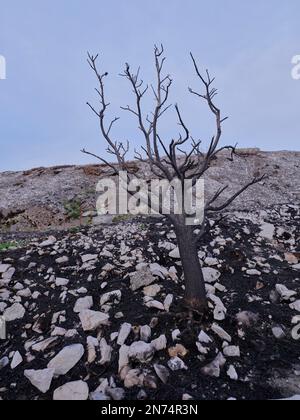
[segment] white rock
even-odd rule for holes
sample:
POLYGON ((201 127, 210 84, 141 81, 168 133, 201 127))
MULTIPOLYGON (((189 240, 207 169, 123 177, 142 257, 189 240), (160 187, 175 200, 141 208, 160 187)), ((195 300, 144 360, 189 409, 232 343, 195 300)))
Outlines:
POLYGON ((247 276, 248 275, 255 276, 260 276, 261 274, 261 272, 255 269, 250 269, 246 271, 247 276))
POLYGON ((179 249, 177 246, 176 248, 172 250, 169 254, 169 257, 172 258, 177 259, 181 259, 179 249))
POLYGON ((187 370, 188 368, 183 361, 183 360, 178 357, 172 357, 168 362, 168 367, 173 371, 183 370, 187 370))
POLYGON ((297 300, 297 301, 289 305, 292 310, 297 310, 295 311, 300 312, 300 300, 297 300))
POLYGON ((10 322, 21 319, 24 317, 25 313, 26 312, 24 307, 19 303, 16 303, 12 305, 12 306, 5 310, 4 315, 3 315, 6 322, 10 322))
POLYGON ((201 373, 207 376, 218 378, 220 377, 221 372, 221 368, 225 365, 226 361, 222 353, 219 353, 215 360, 206 366, 201 369, 201 373))
POLYGON ((137 386, 141 386, 143 385, 144 375, 141 375, 141 371, 138 369, 131 369, 127 374, 124 381, 124 386, 127 388, 131 388, 137 386))
POLYGON ((152 308, 157 309, 162 311, 166 310, 165 309, 164 305, 160 302, 155 300, 151 300, 145 304, 147 307, 151 309, 152 308))
POLYGON ((167 346, 167 339, 165 335, 162 335, 156 339, 151 341, 151 344, 153 348, 157 351, 159 351, 164 350, 167 346))
POLYGON ((172 331, 172 340, 174 341, 178 341, 180 337, 181 333, 179 329, 176 329, 172 331))
POLYGON ((42 248, 48 247, 54 245, 57 241, 55 237, 54 236, 50 236, 49 238, 41 243, 40 244, 39 246, 42 248))
POLYGON ((141 270, 137 271, 134 273, 130 274, 130 286, 133 291, 135 291, 143 287, 145 287, 150 285, 155 282, 155 278, 152 274, 149 268, 146 267, 141 270))
POLYGON ((214 333, 218 335, 221 339, 227 341, 227 342, 231 342, 232 340, 231 336, 223 329, 217 324, 214 323, 211 328, 214 333))
POLYGON ((58 258, 54 261, 58 264, 63 264, 68 262, 69 260, 69 258, 67 256, 63 256, 58 258))
POLYGON ((11 266, 12 265, 6 264, 0 264, 0 274, 2 274, 6 272, 11 266))
POLYGON ((168 377, 169 379, 170 374, 169 370, 164 366, 159 364, 154 364, 154 369, 157 375, 161 381, 165 384, 168 382, 168 377))
POLYGON ((43 352, 53 343, 58 339, 56 337, 52 337, 47 339, 46 339, 37 343, 32 346, 32 350, 38 352, 43 352))
POLYGON ((80 298, 77 300, 73 309, 75 313, 79 313, 83 311, 84 310, 90 309, 93 305, 93 297, 91 296, 85 296, 87 297, 80 298))
POLYGON ((99 344, 98 340, 93 337, 89 336, 88 338, 87 336, 87 349, 88 359, 88 363, 91 364, 95 361, 97 356, 96 351, 96 346, 97 348, 99 344))
POLYGON ((273 224, 267 223, 263 223, 261 227, 260 237, 270 240, 273 240, 275 232, 275 227, 273 224))
POLYGON ((272 332, 275 338, 279 340, 283 339, 285 336, 286 335, 284 331, 281 327, 277 326, 272 328, 272 332))
POLYGON ((220 272, 212 268, 206 267, 205 266, 202 270, 204 278, 204 281, 207 283, 215 283, 220 278, 221 274, 220 272))
POLYGON ((208 294, 208 298, 215 304, 214 315, 214 319, 218 321, 222 321, 225 319, 227 312, 227 310, 221 300, 221 299, 216 296, 212 294, 208 294))
POLYGON ((245 327, 250 327, 255 324, 259 321, 259 315, 254 313, 250 311, 241 311, 243 312, 239 312, 236 316, 236 319, 238 323, 245 327))
POLYGON ((97 255, 88 254, 86 255, 81 256, 82 262, 85 263, 92 261, 94 262, 94 261, 98 259, 98 255, 97 255))
POLYGON ((156 284, 154 284, 149 286, 148 286, 143 289, 143 292, 145 296, 154 297, 160 292, 161 288, 162 287, 156 284))
POLYGON ((120 388, 108 388, 106 391, 107 395, 109 395, 113 400, 118 401, 123 400, 125 396, 125 392, 124 389, 120 388))
POLYGON ((99 363, 100 365, 104 365, 110 362, 111 360, 112 351, 112 347, 108 345, 106 340, 104 339, 106 338, 102 338, 100 341, 100 348, 101 358, 99 363))
POLYGON ((25 370, 24 372, 24 376, 30 381, 33 386, 37 388, 40 392, 44 393, 48 392, 51 386, 52 380, 54 376, 55 370, 53 369, 45 369, 43 370, 25 370))
POLYGON ((79 380, 81 381, 70 382, 58 388, 54 391, 53 400, 56 401, 84 401, 88 399, 89 394, 89 390, 88 386, 86 382, 79 380))
POLYGON ((4 368, 9 365, 9 359, 8 357, 4 357, 0 359, 0 370, 4 368))
POLYGON ((201 331, 198 337, 198 340, 200 343, 209 344, 213 341, 212 340, 204 331, 201 331))
POLYGON ((143 363, 145 363, 151 361, 153 357, 154 353, 154 349, 152 345, 144 342, 142 341, 138 341, 140 342, 135 342, 130 346, 128 355, 130 359, 135 359, 143 363))
POLYGON ((218 259, 214 258, 207 257, 204 262, 205 264, 206 265, 211 267, 214 266, 218 265, 219 263, 218 259))
POLYGON ((49 362, 47 367, 50 369, 54 369, 55 375, 56 376, 64 375, 68 373, 80 360, 84 354, 84 347, 80 344, 76 344, 65 347, 49 362))
POLYGON ((55 281, 56 286, 59 287, 63 287, 68 285, 69 281, 68 279, 62 278, 56 278, 55 281))
POLYGON ((223 349, 223 354, 224 352, 225 357, 240 357, 240 348, 237 346, 228 346, 223 349))
POLYGON ((83 310, 79 315, 83 330, 86 331, 92 331, 96 329, 102 325, 108 325, 109 315, 105 314, 105 313, 88 310, 83 310))
POLYGON ((281 284, 277 284, 276 286, 276 290, 283 300, 289 300, 296 295, 297 295, 297 292, 289 290, 287 287, 281 284))
POLYGON ((168 277, 168 270, 165 268, 156 263, 150 264, 150 267, 149 267, 152 274, 152 275, 157 276, 163 279, 167 277, 168 277))
POLYGON ((120 290, 116 290, 103 294, 101 297, 100 302, 100 306, 102 306, 109 302, 119 303, 121 300, 122 294, 120 290))
POLYGON ((131 332, 132 326, 131 324, 127 323, 123 323, 120 329, 120 331, 118 337, 117 344, 121 346, 125 343, 127 339, 131 332))
POLYGON ((10 366, 11 366, 11 369, 15 369, 18 366, 23 362, 23 359, 21 355, 17 350, 14 355, 10 366))
POLYGON ((232 380, 237 381, 238 379, 238 375, 234 366, 232 365, 231 364, 227 372, 228 377, 232 380))
POLYGON ((151 330, 150 326, 146 325, 142 326, 141 325, 140 333, 140 337, 142 341, 148 342, 150 340, 151 336, 151 330))
POLYGON ((169 312, 171 306, 173 302, 173 298, 174 298, 173 294, 168 294, 165 299, 164 302, 164 310, 165 308, 166 312, 169 312))
POLYGON ((119 352, 118 371, 120 374, 122 370, 122 369, 128 366, 129 364, 129 351, 130 347, 125 345, 122 345, 120 348, 119 352))

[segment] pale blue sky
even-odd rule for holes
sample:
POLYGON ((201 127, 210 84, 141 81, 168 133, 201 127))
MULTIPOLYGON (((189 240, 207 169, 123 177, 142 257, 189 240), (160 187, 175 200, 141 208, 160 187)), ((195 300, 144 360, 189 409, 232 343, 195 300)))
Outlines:
MULTIPOLYGON (((86 63, 86 52, 101 53, 103 70, 110 72, 106 92, 112 104, 111 113, 123 117, 114 132, 117 139, 129 139, 134 147, 142 142, 133 117, 119 110, 119 106, 131 103, 132 97, 125 80, 118 76, 126 61, 135 66, 140 65, 145 81, 151 82, 153 75, 153 44, 164 42, 168 59, 165 69, 175 78, 171 102, 179 102, 183 114, 195 137, 210 138, 212 126, 206 109, 187 93, 187 86, 198 87, 189 58, 189 51, 193 51, 202 69, 209 68, 216 77, 216 84, 219 89, 218 102, 230 119, 225 125, 224 143, 238 143, 242 147, 258 147, 268 150, 288 149, 299 150, 300 118, 299 112, 300 82, 291 78, 292 57, 300 53, 300 0, 254 0, 250 1, 232 0, 150 0, 25 0, 0 0, 0 55, 5 56, 7 63, 7 81, 0 80, 0 171, 52 165, 91 162, 79 150, 84 147, 99 154, 104 154, 105 145, 98 132, 98 123, 85 104, 87 100, 95 99, 93 77, 86 63)), ((173 113, 171 111, 162 125, 162 134, 166 139, 175 133, 173 113)))

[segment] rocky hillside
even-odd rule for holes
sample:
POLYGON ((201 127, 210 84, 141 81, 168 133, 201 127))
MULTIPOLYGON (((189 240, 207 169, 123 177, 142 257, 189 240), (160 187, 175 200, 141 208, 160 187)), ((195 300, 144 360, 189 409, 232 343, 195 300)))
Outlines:
MULTIPOLYGON (((0 400, 65 400, 120 400, 139 399, 143 400, 276 399, 300 394, 299 378, 300 370, 299 352, 300 348, 300 247, 300 205, 271 206, 263 211, 234 212, 220 222, 210 221, 213 227, 199 251, 211 310, 209 316, 192 319, 181 305, 183 290, 182 272, 174 231, 164 220, 137 219, 107 226, 86 227, 74 232, 57 232, 50 234, 15 234, 16 247, 0 253, 0 313, 7 322, 7 337, 0 341, 0 400)), ((32 188, 42 184, 42 180, 56 178, 42 169, 40 174, 6 174, 7 178, 31 179, 32 188)), ((80 179, 84 169, 68 168, 57 174, 59 178, 68 172, 70 181, 75 173, 80 179)), ((275 162, 292 159, 292 154, 280 156, 275 162)))
MULTIPOLYGON (((95 187, 100 178, 110 175, 110 170, 102 165, 90 165, 88 166, 71 166, 48 168, 39 168, 21 172, 10 172, 0 173, 0 229, 6 231, 43 230, 56 227, 66 227, 76 225, 90 223, 94 215, 96 199, 95 187), (80 215, 86 216, 80 220, 80 215)), ((266 181, 248 191, 238 200, 234 204, 234 209, 261 209, 282 203, 299 203, 300 195, 300 152, 264 152, 254 149, 240 150, 234 161, 230 162, 227 155, 220 155, 207 174, 206 183, 206 193, 210 194, 226 184, 231 186, 225 193, 230 195, 251 178, 265 173, 270 176, 266 181)), ((150 177, 148 165, 133 162, 131 166, 138 173, 146 178, 150 177)), ((96 219, 93 223, 98 223, 100 219, 96 219)))

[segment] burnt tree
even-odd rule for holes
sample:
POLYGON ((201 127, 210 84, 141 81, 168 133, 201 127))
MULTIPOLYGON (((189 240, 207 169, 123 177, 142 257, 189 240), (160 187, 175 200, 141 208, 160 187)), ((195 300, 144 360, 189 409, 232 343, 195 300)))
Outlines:
MULTIPOLYGON (((145 86, 139 75, 140 69, 136 72, 132 72, 130 66, 126 64, 124 72, 120 75, 127 79, 132 89, 135 100, 135 106, 120 107, 130 113, 137 119, 138 126, 144 137, 145 144, 140 153, 136 152, 136 159, 148 163, 154 176, 160 179, 164 179, 170 182, 175 179, 179 179, 183 186, 186 179, 191 180, 193 186, 209 169, 212 162, 220 152, 227 150, 232 158, 236 151, 236 146, 220 146, 222 131, 222 126, 227 117, 223 117, 220 110, 215 103, 217 92, 213 85, 215 79, 211 77, 208 71, 203 76, 192 54, 191 59, 203 90, 199 92, 190 88, 189 92, 198 98, 205 101, 215 120, 215 132, 205 153, 201 151, 201 141, 195 141, 184 121, 178 105, 174 106, 181 132, 178 137, 167 142, 160 137, 158 126, 160 119, 171 106, 168 102, 172 80, 170 76, 163 74, 165 59, 163 46, 154 48, 154 54, 156 74, 156 85, 145 86), (144 116, 142 100, 148 91, 152 91, 155 101, 154 109, 150 116, 144 116)), ((207 221, 210 214, 222 211, 247 189, 263 180, 265 176, 252 179, 228 199, 222 201, 222 194, 228 189, 228 184, 206 198, 204 209, 204 217, 195 235, 195 226, 186 225, 186 214, 173 214, 167 215, 174 226, 183 268, 185 283, 185 304, 190 308, 199 312, 205 312, 207 308, 207 302, 204 278, 198 256, 198 244, 203 237, 209 227, 207 221)), ((129 143, 124 144, 112 138, 112 128, 119 118, 115 118, 106 123, 106 114, 109 104, 106 100, 104 81, 108 74, 99 70, 97 63, 98 56, 88 55, 88 62, 97 79, 98 85, 96 91, 99 97, 99 108, 87 103, 99 120, 101 133, 108 145, 107 152, 116 158, 117 163, 110 163, 102 157, 84 150, 82 152, 95 157, 110 167, 116 175, 119 170, 127 170, 130 175, 130 171, 126 157, 129 150, 129 143)))

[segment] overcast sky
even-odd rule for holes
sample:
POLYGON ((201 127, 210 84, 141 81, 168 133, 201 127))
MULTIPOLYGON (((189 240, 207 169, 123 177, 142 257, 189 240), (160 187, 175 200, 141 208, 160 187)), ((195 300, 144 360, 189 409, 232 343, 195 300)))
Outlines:
MULTIPOLYGON (((182 113, 194 136, 206 140, 210 138, 213 129, 210 116, 205 107, 187 92, 188 85, 199 89, 199 83, 195 77, 189 56, 192 50, 202 70, 209 68, 216 78, 216 86, 219 90, 218 103, 230 118, 224 125, 224 143, 238 143, 242 147, 259 147, 266 150, 299 150, 300 118, 299 112, 300 82, 292 79, 292 57, 300 54, 300 0, 254 0, 250 1, 232 0, 106 0, 0 0, 0 55, 5 57, 7 65, 7 80, 0 80, 0 170, 15 170, 41 166, 77 163, 88 163, 93 161, 80 153, 82 146, 96 153, 105 155, 105 145, 98 131, 98 123, 86 105, 86 100, 97 101, 94 93, 95 81, 86 63, 86 52, 101 53, 101 69, 110 73, 107 82, 107 95, 111 103, 110 117, 121 116, 121 120, 113 133, 117 140, 130 140, 134 149, 142 140, 133 116, 120 110, 119 106, 132 103, 132 95, 126 81, 118 76, 127 61, 134 67, 141 65, 141 72, 145 81, 151 83, 155 75, 153 70, 153 44, 164 43, 167 57, 166 70, 175 79, 170 102, 179 103, 182 113)), ((172 109, 161 126, 162 134, 166 140, 175 135, 177 128, 172 109)), ((152 99, 146 102, 147 110, 152 104, 152 99)))

